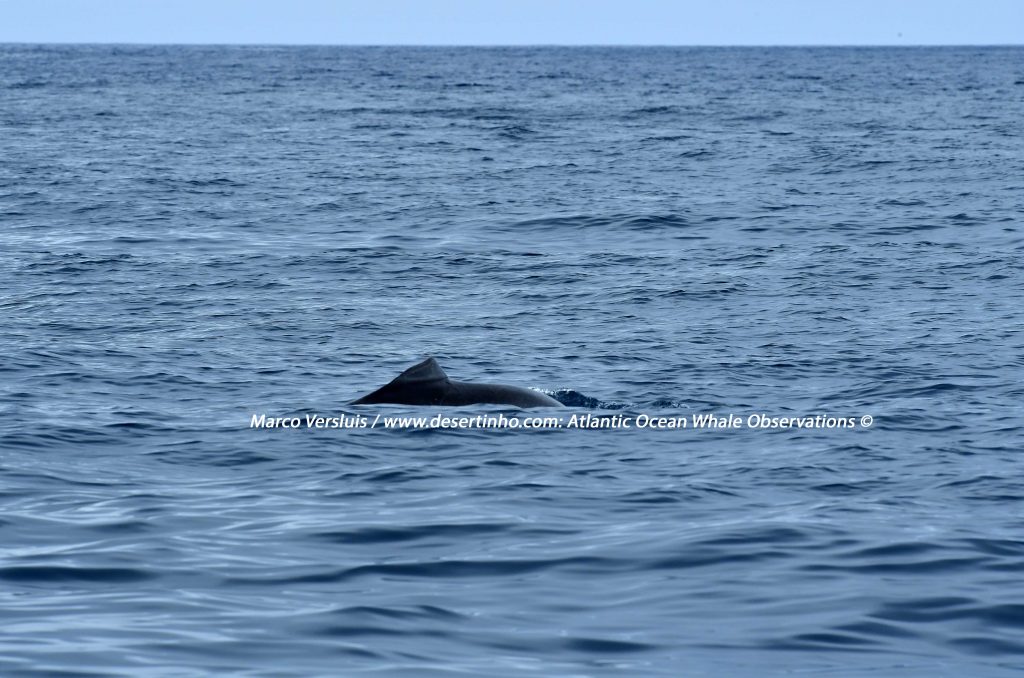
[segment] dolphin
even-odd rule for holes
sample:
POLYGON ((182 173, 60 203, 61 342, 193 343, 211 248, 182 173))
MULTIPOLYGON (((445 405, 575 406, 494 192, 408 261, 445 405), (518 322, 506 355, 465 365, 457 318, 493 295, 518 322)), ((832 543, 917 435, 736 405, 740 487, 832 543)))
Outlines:
POLYGON ((511 405, 522 408, 537 407, 563 407, 562 403, 539 391, 521 387, 496 384, 461 382, 451 380, 434 358, 429 358, 403 372, 391 382, 377 390, 352 402, 351 405, 376 404, 427 405, 442 406, 463 406, 477 404, 511 405))

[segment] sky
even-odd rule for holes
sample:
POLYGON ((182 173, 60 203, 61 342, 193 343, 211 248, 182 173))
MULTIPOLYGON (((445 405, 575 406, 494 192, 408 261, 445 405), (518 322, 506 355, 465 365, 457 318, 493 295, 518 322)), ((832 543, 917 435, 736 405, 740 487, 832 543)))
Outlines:
POLYGON ((64 43, 313 44, 502 45, 560 44, 649 45, 859 45, 1024 44, 1024 0, 164 0, 0 0, 0 42, 64 43))

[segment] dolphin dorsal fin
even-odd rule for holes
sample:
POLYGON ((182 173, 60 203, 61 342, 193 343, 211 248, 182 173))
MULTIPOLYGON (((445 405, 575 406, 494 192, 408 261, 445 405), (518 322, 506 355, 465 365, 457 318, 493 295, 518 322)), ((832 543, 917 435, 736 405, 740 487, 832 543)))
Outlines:
POLYGON ((431 357, 414 366, 409 368, 403 372, 390 383, 395 384, 421 384, 438 381, 448 381, 448 376, 443 370, 434 358, 431 357))

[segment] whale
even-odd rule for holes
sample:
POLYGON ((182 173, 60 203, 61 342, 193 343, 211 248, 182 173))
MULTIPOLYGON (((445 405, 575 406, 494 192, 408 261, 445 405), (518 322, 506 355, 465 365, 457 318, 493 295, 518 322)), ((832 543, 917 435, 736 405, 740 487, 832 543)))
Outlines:
POLYGON ((544 407, 563 407, 562 403, 539 391, 522 387, 499 384, 463 382, 450 379, 435 359, 430 357, 408 369, 386 385, 350 403, 352 405, 385 404, 447 406, 463 406, 479 404, 509 405, 521 408, 544 407))

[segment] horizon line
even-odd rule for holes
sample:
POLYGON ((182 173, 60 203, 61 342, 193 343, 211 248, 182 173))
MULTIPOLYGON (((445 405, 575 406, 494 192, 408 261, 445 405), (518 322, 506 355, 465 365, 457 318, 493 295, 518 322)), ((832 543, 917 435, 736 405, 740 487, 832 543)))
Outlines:
POLYGON ((699 43, 681 44, 659 43, 355 43, 285 42, 144 42, 122 41, 0 41, 0 46, 172 46, 195 47, 338 47, 383 48, 393 47, 410 48, 592 48, 596 47, 615 48, 898 48, 953 47, 994 48, 1024 47, 1024 43, 808 43, 699 43))

